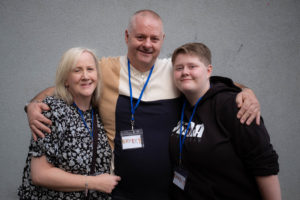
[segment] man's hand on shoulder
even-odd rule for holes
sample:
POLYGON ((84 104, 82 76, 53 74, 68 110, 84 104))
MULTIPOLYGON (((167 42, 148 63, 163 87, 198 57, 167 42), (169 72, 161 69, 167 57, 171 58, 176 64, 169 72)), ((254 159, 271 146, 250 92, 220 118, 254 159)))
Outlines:
POLYGON ((259 125, 260 123, 260 105, 254 93, 251 89, 247 88, 245 88, 237 95, 236 99, 237 105, 240 109, 237 115, 238 118, 242 124, 246 122, 247 125, 250 125, 253 120, 256 119, 256 124, 259 125))
POLYGON ((41 102, 35 101, 33 101, 27 105, 27 115, 28 121, 33 137, 34 140, 37 140, 37 137, 44 137, 44 135, 42 131, 49 133, 51 133, 51 131, 49 127, 46 126, 52 124, 51 120, 50 120, 43 115, 42 112, 50 109, 47 104, 41 102))

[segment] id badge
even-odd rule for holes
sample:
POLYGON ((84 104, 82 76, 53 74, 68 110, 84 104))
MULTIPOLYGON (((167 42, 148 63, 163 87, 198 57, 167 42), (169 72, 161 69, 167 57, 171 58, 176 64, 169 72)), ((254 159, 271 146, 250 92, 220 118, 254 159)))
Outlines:
POLYGON ((179 167, 174 170, 174 172, 173 183, 181 189, 184 190, 186 183, 188 175, 187 171, 179 167))
POLYGON ((132 149, 144 148, 143 131, 142 129, 132 129, 134 130, 129 130, 121 131, 120 133, 121 137, 122 147, 123 150, 132 149))

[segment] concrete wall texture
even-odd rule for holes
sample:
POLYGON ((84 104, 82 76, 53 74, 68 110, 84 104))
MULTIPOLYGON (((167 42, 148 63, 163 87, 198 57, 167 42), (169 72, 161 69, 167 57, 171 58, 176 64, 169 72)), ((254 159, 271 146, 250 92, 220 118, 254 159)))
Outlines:
POLYGON ((227 76, 253 89, 261 104, 262 115, 271 137, 272 142, 280 157, 280 179, 283 199, 288 200, 300 199, 300 161, 299 157, 300 131, 300 91, 299 87, 300 73, 300 0, 294 0, 229 0, 225 1, 209 0, 189 0, 185 1, 173 0, 89 0, 85 1, 75 0, 0 0, 0 92, 0 125, 1 129, 0 154, 0 199, 17 199, 16 189, 20 183, 30 138, 30 132, 23 108, 24 104, 40 91, 54 84, 55 73, 56 67, 63 52, 73 46, 83 46, 95 49, 99 57, 123 55, 127 52, 123 34, 129 18, 137 9, 152 9, 159 13, 163 19, 165 25, 166 39, 160 57, 170 56, 173 50, 183 43, 196 41, 205 43, 212 51, 213 55, 214 75, 227 76))

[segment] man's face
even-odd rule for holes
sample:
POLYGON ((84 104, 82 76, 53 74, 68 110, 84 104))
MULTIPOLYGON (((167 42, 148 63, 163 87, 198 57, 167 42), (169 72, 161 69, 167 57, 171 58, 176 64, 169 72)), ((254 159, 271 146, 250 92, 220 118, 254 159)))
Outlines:
POLYGON ((150 16, 143 16, 137 15, 132 23, 131 29, 125 31, 125 38, 128 48, 128 53, 127 55, 132 65, 136 68, 141 71, 146 71, 150 69, 155 62, 160 52, 163 43, 164 37, 162 23, 161 21, 150 16))

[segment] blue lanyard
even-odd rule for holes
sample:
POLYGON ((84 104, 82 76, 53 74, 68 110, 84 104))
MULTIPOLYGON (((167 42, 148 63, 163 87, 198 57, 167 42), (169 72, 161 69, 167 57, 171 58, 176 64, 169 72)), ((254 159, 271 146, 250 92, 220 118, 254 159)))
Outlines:
POLYGON ((186 129, 183 139, 181 139, 182 132, 182 128, 184 113, 185 108, 186 104, 186 99, 183 105, 181 114, 180 129, 179 142, 180 148, 179 163, 181 166, 182 152, 182 148, 187 134, 190 127, 191 122, 196 110, 198 104, 201 100, 203 96, 199 98, 195 105, 191 116, 190 117, 187 128, 186 129))
POLYGON ((145 89, 148 83, 151 76, 152 72, 154 68, 154 64, 152 67, 149 74, 147 79, 144 85, 138 100, 135 106, 133 106, 132 90, 131 79, 130 67, 130 63, 129 59, 127 59, 128 61, 128 70, 129 82, 130 94, 131 110, 131 121, 132 131, 134 127, 134 115, 135 111, 137 108, 139 104, 145 89))
POLYGON ((93 116, 94 118, 93 113, 93 109, 92 107, 91 114, 92 118, 91 123, 92 131, 89 130, 91 129, 89 129, 85 120, 82 112, 79 107, 75 104, 75 102, 73 103, 74 105, 77 109, 83 122, 85 126, 88 130, 92 139, 93 139, 93 119, 94 121, 93 116))

